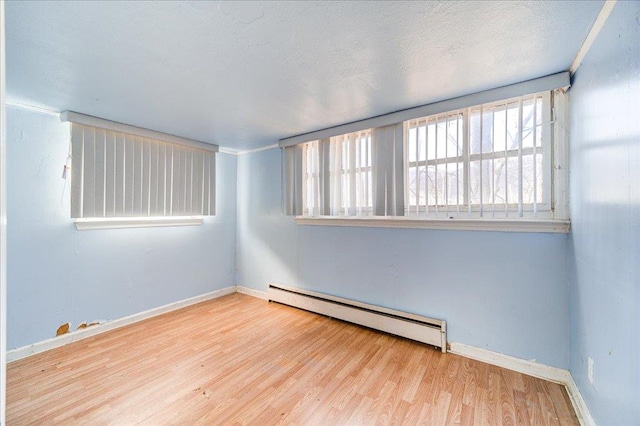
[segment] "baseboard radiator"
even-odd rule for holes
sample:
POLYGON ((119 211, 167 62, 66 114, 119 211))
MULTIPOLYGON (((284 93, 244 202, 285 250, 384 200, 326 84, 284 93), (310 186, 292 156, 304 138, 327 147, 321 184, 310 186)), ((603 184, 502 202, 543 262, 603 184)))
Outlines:
POLYGON ((268 300, 280 303, 367 327, 421 342, 441 348, 442 352, 446 352, 446 322, 417 315, 398 311, 319 293, 280 284, 270 284, 267 292, 268 300))

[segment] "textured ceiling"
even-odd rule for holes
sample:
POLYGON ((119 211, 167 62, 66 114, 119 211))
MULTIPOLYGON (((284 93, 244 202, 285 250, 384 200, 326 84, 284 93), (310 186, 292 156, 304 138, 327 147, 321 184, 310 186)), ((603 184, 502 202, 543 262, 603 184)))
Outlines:
POLYGON ((601 9, 602 1, 562 1, 362 2, 11 2, 6 3, 7 96, 10 101, 61 111, 70 110, 208 142, 239 151, 272 144, 282 138, 356 120, 567 70, 601 9))

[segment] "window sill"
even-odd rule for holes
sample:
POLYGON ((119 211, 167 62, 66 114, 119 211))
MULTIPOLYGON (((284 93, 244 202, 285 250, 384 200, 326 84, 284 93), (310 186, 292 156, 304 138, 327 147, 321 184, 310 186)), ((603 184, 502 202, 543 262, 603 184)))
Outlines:
POLYGON ((175 226, 197 226, 203 223, 203 216, 190 216, 188 217, 137 217, 115 218, 85 218, 73 219, 78 231, 89 230, 132 228, 164 227, 175 226))
POLYGON ((543 233, 569 233, 570 220, 544 219, 423 219, 399 217, 327 217, 313 217, 297 216, 296 221, 297 225, 331 226, 372 227, 446 230, 485 231, 543 233))

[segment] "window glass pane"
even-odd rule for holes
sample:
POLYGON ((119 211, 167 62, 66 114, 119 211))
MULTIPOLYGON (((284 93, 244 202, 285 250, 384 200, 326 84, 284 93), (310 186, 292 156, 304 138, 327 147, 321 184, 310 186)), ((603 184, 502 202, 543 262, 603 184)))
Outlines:
POLYGON ((450 117, 448 124, 448 140, 447 153, 449 158, 458 156, 462 154, 463 146, 462 139, 463 141, 462 132, 462 119, 461 115, 456 115, 450 117))
POLYGON ((506 140, 505 130, 507 126, 507 112, 504 108, 500 108, 495 111, 494 115, 493 128, 493 151, 505 151, 507 144, 507 138, 506 140))
POLYGON ((447 132, 446 123, 444 119, 437 123, 436 132, 437 134, 435 146, 436 152, 436 158, 440 159, 447 157, 447 149, 448 139, 447 141, 448 136, 447 132))
POLYGON ((447 191, 448 197, 447 196, 448 203, 446 204, 453 205, 462 204, 464 200, 464 163, 449 163, 446 165, 447 169, 447 191))
POLYGON ((426 126, 426 139, 427 159, 436 159, 436 124, 435 120, 430 120, 428 126, 426 126))
POLYGON ((517 204, 519 195, 519 182, 518 161, 518 157, 509 157, 507 160, 506 170, 507 184, 507 197, 510 204, 517 204))
POLYGON ((507 171, 507 163, 504 158, 498 158, 493 161, 493 183, 494 203, 497 205, 503 205, 507 203, 507 191, 506 184, 505 180, 507 171))
POLYGON ((533 204, 534 199, 536 203, 542 203, 544 199, 543 170, 543 158, 542 154, 535 154, 535 170, 534 167, 534 155, 529 155, 523 156, 523 168, 522 172, 523 178, 523 203, 528 204, 533 204))
POLYGON ((482 114, 481 113, 480 108, 471 108, 470 113, 469 122, 471 138, 470 141, 470 154, 475 154, 491 152, 492 148, 493 120, 493 109, 491 108, 483 109, 482 114))
POLYGON ((517 150, 519 142, 519 112, 518 103, 512 103, 508 105, 507 114, 507 118, 506 123, 507 129, 507 135, 506 140, 507 146, 507 150, 517 150))
POLYGON ((535 159, 536 157, 536 182, 537 186, 536 197, 536 203, 544 203, 544 189, 543 181, 544 159, 542 154, 536 154, 535 159))
POLYGON ((483 160, 481 166, 481 202, 486 206, 491 205, 493 197, 492 196, 492 175, 491 171, 492 165, 493 160, 483 160))
POLYGON ((409 138, 408 151, 408 156, 409 162, 415 162, 417 157, 417 141, 418 127, 409 128, 408 134, 409 138))
POLYGON ((494 114, 494 109, 490 108, 483 111, 482 118, 482 153, 486 153, 493 152, 493 140, 494 114))
POLYGON ((408 189, 408 202, 410 206, 415 206, 417 202, 417 167, 409 167, 408 172, 408 177, 407 181, 408 189))
POLYGON ((480 195, 481 193, 481 165, 480 161, 472 161, 469 165, 469 191, 470 203, 473 205, 479 205, 481 201, 480 195))
POLYGON ((429 205, 436 205, 436 166, 428 166, 425 175, 425 180, 427 199, 429 205))
POLYGON ((472 206, 482 204, 491 207, 493 200, 492 189, 493 191, 492 178, 492 174, 493 160, 485 160, 481 161, 474 161, 470 163, 470 198, 472 206))
POLYGON ((534 105, 532 100, 528 100, 523 102, 523 111, 522 115, 523 129, 523 145, 522 143, 523 148, 529 148, 533 147, 534 141, 533 137, 534 121, 534 110, 533 105, 534 105))
POLYGON ((542 126, 543 120, 543 111, 542 113, 543 102, 541 97, 538 97, 536 101, 536 123, 538 126, 536 141, 536 145, 541 148, 542 144, 542 130, 545 128, 542 126))

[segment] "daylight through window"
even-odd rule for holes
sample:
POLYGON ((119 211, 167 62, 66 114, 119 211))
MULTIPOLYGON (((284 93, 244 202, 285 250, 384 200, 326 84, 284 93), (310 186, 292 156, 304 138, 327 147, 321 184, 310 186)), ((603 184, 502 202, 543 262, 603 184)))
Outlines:
POLYGON ((406 209, 408 215, 431 217, 550 217, 551 201, 551 94, 547 92, 411 120, 406 123, 406 162, 407 184, 406 209))

